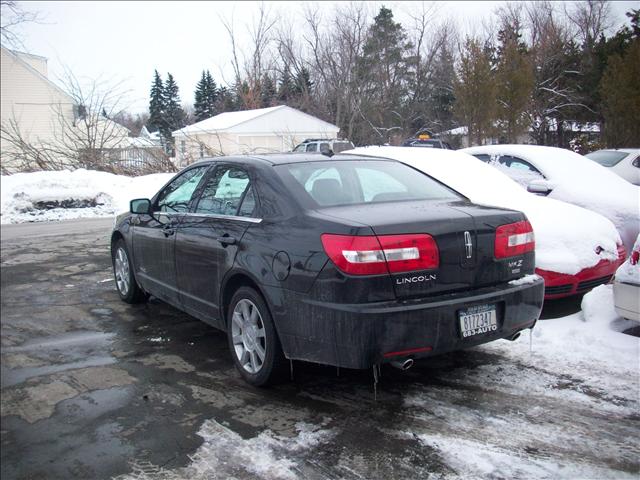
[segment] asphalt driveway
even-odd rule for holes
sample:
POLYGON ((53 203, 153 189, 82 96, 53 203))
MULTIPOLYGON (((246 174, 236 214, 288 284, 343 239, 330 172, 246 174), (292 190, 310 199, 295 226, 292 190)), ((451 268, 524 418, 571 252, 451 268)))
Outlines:
POLYGON ((538 368, 532 359, 507 360, 499 351, 514 344, 504 341, 501 348, 478 348, 421 362, 406 373, 384 366, 376 401, 369 371, 347 371, 295 363, 293 382, 263 391, 246 385, 235 371, 222 333, 154 299, 145 305, 130 306, 119 301, 112 278, 107 240, 113 220, 82 220, 60 223, 2 226, 1 278, 1 416, 1 479, 101 479, 129 473, 134 478, 197 478, 203 471, 193 466, 204 459, 215 467, 207 478, 288 478, 436 478, 473 475, 488 476, 585 477, 637 477, 640 468, 638 399, 610 395, 566 372, 538 368), (523 377, 540 389, 522 388, 523 377))

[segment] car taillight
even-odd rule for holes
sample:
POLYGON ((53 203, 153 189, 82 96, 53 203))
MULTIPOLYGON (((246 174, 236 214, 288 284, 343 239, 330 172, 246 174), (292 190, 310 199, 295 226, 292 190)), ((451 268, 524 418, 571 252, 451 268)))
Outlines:
POLYGON ((631 255, 630 260, 631 265, 637 265, 640 259, 640 251, 638 250, 634 250, 631 255))
POLYGON ((496 228, 495 245, 494 252, 495 258, 505 258, 523 254, 535 250, 535 242, 533 230, 531 225, 527 220, 515 223, 503 225, 496 228))
POLYGON ((343 272, 354 275, 370 275, 432 269, 439 267, 439 253, 434 238, 427 234, 388 235, 380 236, 355 236, 331 234, 323 234, 321 238, 324 250, 336 266, 343 272))

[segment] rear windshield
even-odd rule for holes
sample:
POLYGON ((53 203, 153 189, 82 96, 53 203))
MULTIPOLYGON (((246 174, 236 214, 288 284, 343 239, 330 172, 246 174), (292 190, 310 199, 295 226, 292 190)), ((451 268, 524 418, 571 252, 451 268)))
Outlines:
POLYGON ((628 152, 612 151, 598 151, 587 154, 586 157, 606 167, 611 167, 615 165, 628 155, 628 152))
POLYGON ((455 192, 424 174, 398 162, 368 160, 358 161, 342 161, 299 163, 276 166, 276 170, 303 206, 310 208, 415 200, 458 200, 462 198, 455 192))

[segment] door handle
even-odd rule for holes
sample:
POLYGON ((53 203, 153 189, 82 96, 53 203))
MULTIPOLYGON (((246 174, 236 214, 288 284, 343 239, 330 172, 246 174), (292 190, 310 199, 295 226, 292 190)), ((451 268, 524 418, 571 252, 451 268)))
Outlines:
POLYGON ((223 235, 225 236, 217 237, 216 240, 219 241, 223 246, 230 245, 234 245, 237 241, 235 237, 230 236, 227 234, 223 235))

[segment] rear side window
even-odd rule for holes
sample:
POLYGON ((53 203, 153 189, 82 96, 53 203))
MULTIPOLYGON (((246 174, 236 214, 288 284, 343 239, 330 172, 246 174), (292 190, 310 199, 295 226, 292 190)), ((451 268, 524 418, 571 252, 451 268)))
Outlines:
POLYGON ((398 162, 368 160, 358 161, 340 161, 300 163, 276 166, 276 171, 291 188, 292 192, 304 207, 311 208, 411 200, 457 200, 462 198, 450 189, 424 174, 398 162))
POLYGON ((249 177, 246 171, 232 166, 221 166, 216 169, 214 173, 207 180, 195 210, 196 213, 201 213, 223 215, 236 215, 246 190, 249 186, 249 177))
POLYGON ((350 142, 334 142, 333 145, 333 152, 337 154, 344 151, 349 150, 354 148, 353 144, 350 142))

